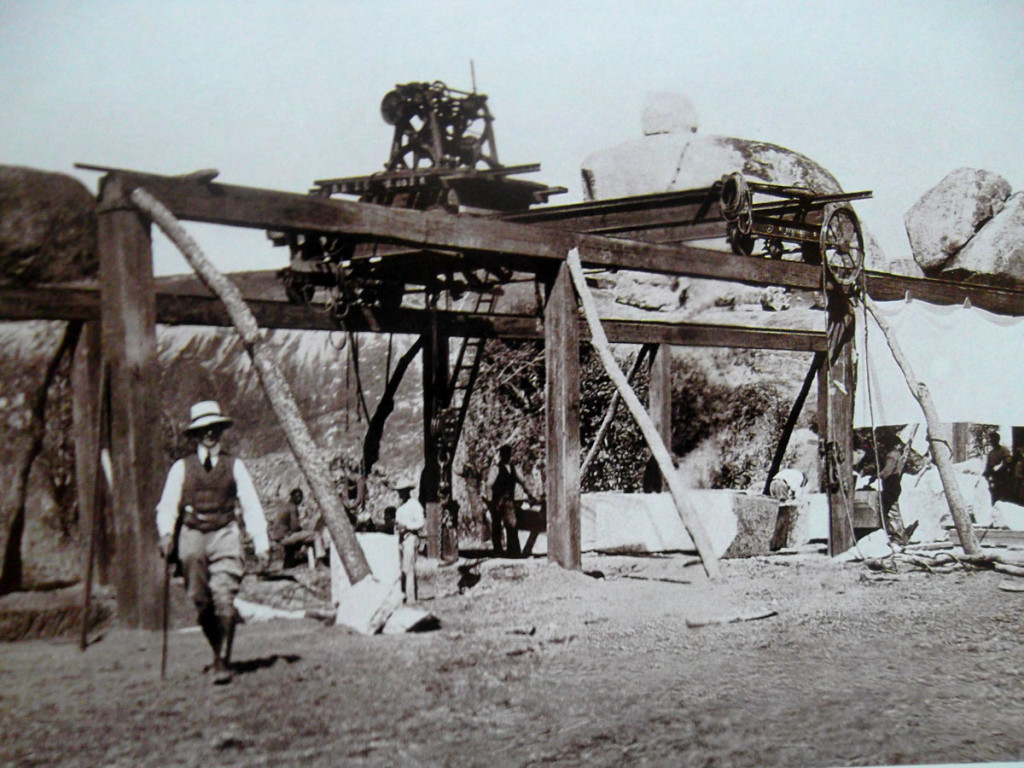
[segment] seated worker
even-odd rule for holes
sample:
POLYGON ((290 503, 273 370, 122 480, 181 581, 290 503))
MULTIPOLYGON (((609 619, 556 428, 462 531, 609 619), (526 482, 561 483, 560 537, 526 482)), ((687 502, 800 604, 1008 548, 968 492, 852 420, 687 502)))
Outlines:
POLYGON ((322 541, 324 524, 319 514, 310 529, 303 525, 300 510, 304 497, 301 488, 293 488, 289 495, 289 504, 286 533, 280 542, 283 552, 283 568, 291 568, 304 561, 308 563, 310 569, 314 569, 317 561, 326 555, 326 547, 322 541))

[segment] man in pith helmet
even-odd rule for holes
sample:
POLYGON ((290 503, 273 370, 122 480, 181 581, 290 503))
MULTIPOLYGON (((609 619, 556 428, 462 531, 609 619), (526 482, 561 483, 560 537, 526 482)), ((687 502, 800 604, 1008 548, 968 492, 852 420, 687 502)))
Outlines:
POLYGON ((230 658, 237 616, 234 605, 245 569, 242 531, 237 518, 238 506, 262 568, 266 567, 269 549, 266 521, 251 476, 242 461, 221 448, 221 435, 234 421, 222 413, 219 403, 211 400, 199 402, 192 406, 185 435, 197 439, 196 452, 172 464, 157 509, 157 524, 161 552, 165 558, 176 555, 183 569, 187 592, 198 613, 198 622, 213 651, 214 683, 224 685, 232 680, 230 658))

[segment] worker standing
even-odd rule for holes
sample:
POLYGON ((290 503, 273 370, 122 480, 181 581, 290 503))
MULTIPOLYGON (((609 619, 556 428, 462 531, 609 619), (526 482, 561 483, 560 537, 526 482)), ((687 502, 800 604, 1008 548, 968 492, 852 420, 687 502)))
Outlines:
POLYGON ((907 545, 918 524, 916 520, 909 528, 905 528, 898 502, 902 492, 902 476, 906 459, 907 449, 898 435, 892 435, 878 475, 881 485, 882 522, 891 540, 903 546, 907 545))
POLYGON ((417 485, 409 480, 400 482, 395 488, 399 495, 401 503, 395 512, 395 530, 399 540, 399 549, 402 591, 406 602, 418 600, 416 569, 420 532, 425 526, 425 515, 423 506, 418 500, 412 497, 412 491, 417 485))
POLYGON ((176 553, 183 567, 186 589, 198 613, 198 622, 213 651, 214 684, 226 684, 233 678, 230 662, 235 627, 239 619, 233 601, 239 591, 245 567, 242 532, 236 517, 236 506, 240 505, 245 526, 263 570, 267 567, 269 548, 266 520, 251 477, 242 461, 222 449, 221 436, 233 423, 216 401, 201 401, 192 406, 185 435, 198 441, 195 452, 172 464, 156 512, 161 554, 167 559, 176 553))
POLYGON ((1004 500, 1014 500, 1013 487, 1014 483, 1013 466, 1013 457, 1009 449, 1001 443, 1001 437, 999 431, 993 431, 989 437, 990 450, 986 459, 986 465, 982 475, 989 481, 992 504, 1004 500))
POLYGON ((484 489, 484 499, 488 507, 491 519, 491 537, 495 555, 503 553, 502 540, 504 534, 507 554, 512 557, 519 557, 521 553, 517 526, 515 504, 515 490, 517 485, 521 487, 531 502, 537 501, 511 459, 512 451, 510 444, 503 444, 499 449, 496 460, 490 469, 484 489))

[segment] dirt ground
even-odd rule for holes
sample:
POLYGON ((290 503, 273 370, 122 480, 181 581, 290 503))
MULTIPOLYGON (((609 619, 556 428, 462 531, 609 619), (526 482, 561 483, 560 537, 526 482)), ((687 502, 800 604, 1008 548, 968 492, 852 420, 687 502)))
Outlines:
POLYGON ((0 764, 7 766, 531 766, 535 765, 824 766, 1024 760, 1023 594, 999 589, 1014 579, 991 571, 936 573, 905 569, 895 575, 870 571, 862 564, 837 564, 818 554, 722 561, 726 584, 713 586, 689 556, 584 556, 584 572, 567 572, 544 561, 488 561, 477 569, 481 579, 466 591, 421 603, 440 619, 441 629, 418 634, 362 636, 311 619, 250 622, 240 627, 234 651, 239 671, 232 685, 216 686, 201 671, 209 653, 197 631, 173 631, 170 636, 168 678, 160 682, 160 633, 111 629, 82 653, 73 640, 6 643, 0 649, 0 764), (759 608, 778 614, 758 620, 691 626, 759 608))

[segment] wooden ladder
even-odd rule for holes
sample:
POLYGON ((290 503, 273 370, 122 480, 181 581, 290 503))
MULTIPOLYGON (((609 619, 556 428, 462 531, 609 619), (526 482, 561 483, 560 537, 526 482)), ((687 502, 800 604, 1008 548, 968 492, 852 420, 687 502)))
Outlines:
MULTIPOLYGON (((471 398, 472 393, 481 365, 485 339, 474 337, 463 337, 451 374, 448 385, 448 404, 445 410, 444 431, 443 439, 448 449, 448 460, 451 461, 459 441, 471 398)), ((496 300, 496 294, 488 292, 482 292, 477 294, 473 312, 477 314, 491 314, 496 300)))

